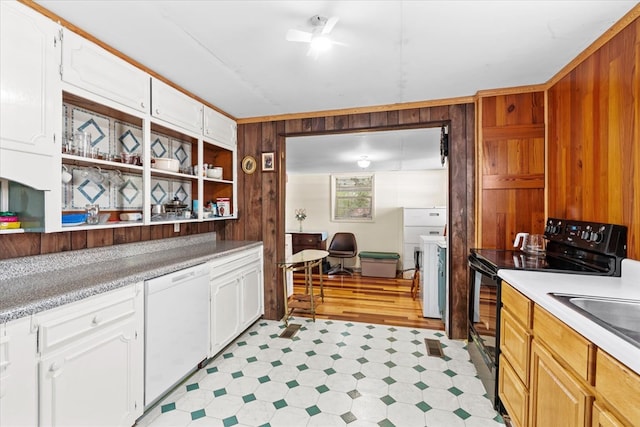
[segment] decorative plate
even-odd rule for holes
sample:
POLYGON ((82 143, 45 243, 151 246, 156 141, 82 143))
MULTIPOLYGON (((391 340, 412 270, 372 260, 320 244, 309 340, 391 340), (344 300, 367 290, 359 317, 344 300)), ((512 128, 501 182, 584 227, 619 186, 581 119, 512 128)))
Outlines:
POLYGON ((242 169, 246 174, 251 174, 255 172, 257 165, 256 160, 253 156, 248 155, 243 158, 241 163, 242 169))

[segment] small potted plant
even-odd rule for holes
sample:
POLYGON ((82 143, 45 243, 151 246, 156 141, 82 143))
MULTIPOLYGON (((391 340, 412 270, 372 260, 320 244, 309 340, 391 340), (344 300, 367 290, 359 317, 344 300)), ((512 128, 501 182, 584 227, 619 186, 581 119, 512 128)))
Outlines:
POLYGON ((299 223, 299 232, 302 232, 302 223, 306 218, 307 217, 305 209, 298 209, 296 210, 295 211, 295 217, 296 219, 299 223))

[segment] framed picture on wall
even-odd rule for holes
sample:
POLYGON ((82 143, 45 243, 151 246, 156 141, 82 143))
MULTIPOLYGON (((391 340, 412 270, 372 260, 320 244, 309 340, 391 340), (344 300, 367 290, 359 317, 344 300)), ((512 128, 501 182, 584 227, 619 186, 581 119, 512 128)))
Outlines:
POLYGON ((262 171, 274 171, 275 169, 275 163, 274 154, 273 152, 269 152, 267 153, 263 153, 262 156, 262 171))

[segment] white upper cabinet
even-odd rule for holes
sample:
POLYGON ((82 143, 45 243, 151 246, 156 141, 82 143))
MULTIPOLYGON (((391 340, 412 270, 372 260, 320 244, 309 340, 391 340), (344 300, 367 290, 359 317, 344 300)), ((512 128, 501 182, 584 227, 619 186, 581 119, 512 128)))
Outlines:
POLYGON ((62 80, 80 88, 141 112, 148 113, 150 106, 150 76, 144 72, 92 42, 70 31, 65 30, 63 36, 62 63, 62 80))
POLYGON ((0 177, 19 182, 40 190, 49 190, 60 182, 51 179, 53 171, 53 156, 61 151, 61 111, 62 105, 60 76, 58 71, 60 63, 60 26, 37 12, 17 2, 0 1, 0 177))
POLYGON ((204 137, 234 148, 235 148, 237 141, 237 125, 235 121, 209 107, 204 106, 204 124, 203 133, 204 137))
POLYGON ((152 78, 152 107, 151 112, 152 116, 179 127, 193 132, 197 134, 201 134, 203 117, 202 104, 181 92, 159 80, 152 78))

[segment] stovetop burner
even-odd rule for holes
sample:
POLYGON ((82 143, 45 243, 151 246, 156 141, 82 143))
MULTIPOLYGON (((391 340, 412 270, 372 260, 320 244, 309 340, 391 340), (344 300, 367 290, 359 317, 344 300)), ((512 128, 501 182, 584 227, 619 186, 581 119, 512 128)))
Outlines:
POLYGON ((612 276, 620 276, 620 266, 622 259, 626 257, 627 227, 619 225, 587 222, 549 218, 545 230, 544 236, 547 241, 546 253, 542 255, 531 255, 519 250, 477 249, 472 249, 469 258, 469 262, 483 265, 490 273, 495 273, 500 269, 513 269, 612 276))

